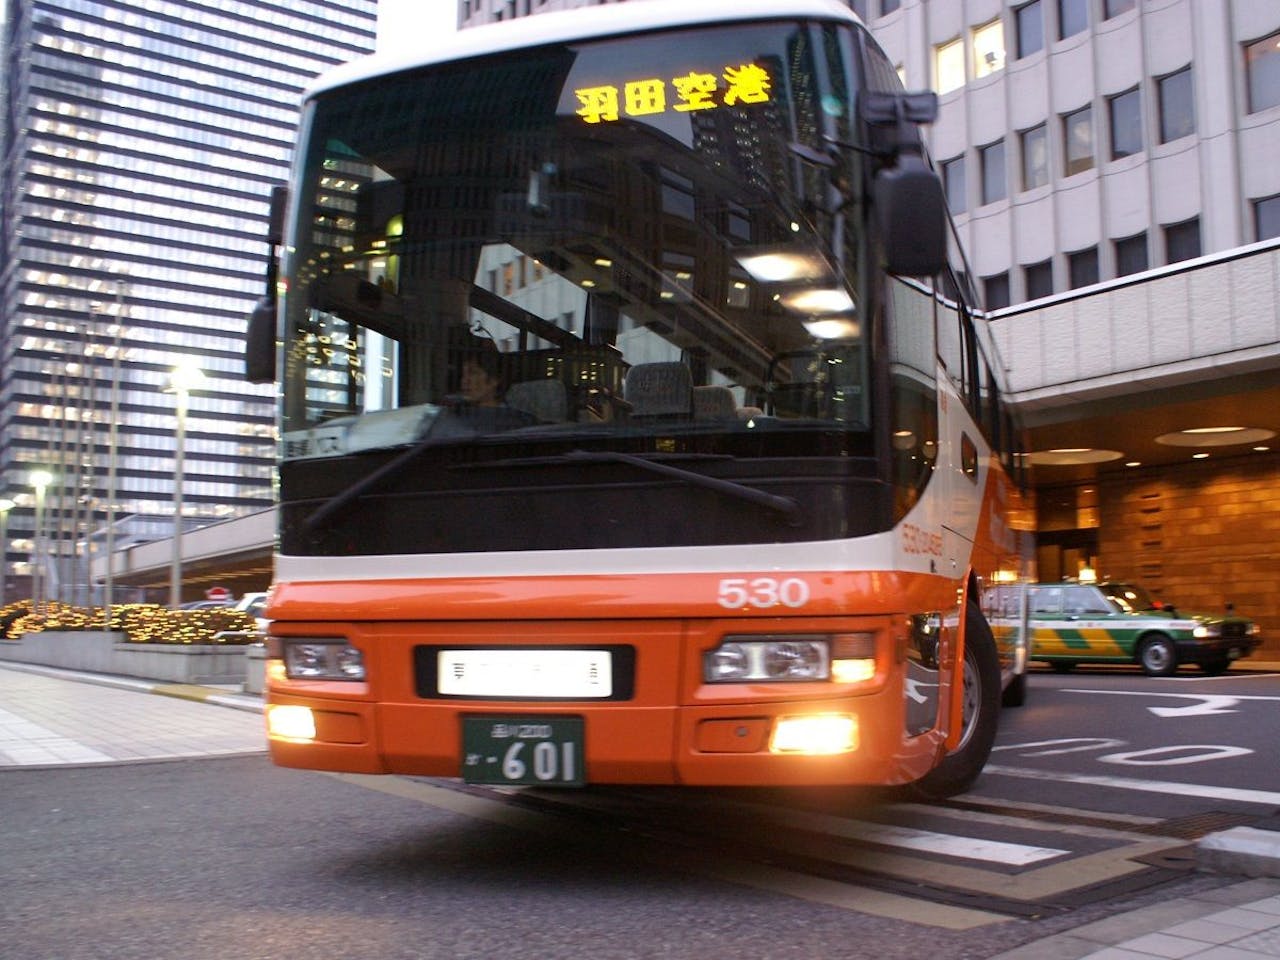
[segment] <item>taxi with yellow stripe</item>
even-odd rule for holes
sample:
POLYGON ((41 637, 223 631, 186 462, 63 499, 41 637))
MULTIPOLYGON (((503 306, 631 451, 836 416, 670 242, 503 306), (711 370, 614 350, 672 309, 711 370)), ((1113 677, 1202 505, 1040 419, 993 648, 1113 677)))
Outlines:
POLYGON ((1193 613, 1154 599, 1142 586, 1119 581, 1040 583, 1029 587, 1028 610, 1032 639, 1030 660, 1048 663, 1057 672, 1067 672, 1080 663, 1136 663, 1149 676, 1168 676, 1182 664, 1194 664, 1211 676, 1225 672, 1235 660, 1253 653, 1261 641, 1258 625, 1246 617, 1193 613))

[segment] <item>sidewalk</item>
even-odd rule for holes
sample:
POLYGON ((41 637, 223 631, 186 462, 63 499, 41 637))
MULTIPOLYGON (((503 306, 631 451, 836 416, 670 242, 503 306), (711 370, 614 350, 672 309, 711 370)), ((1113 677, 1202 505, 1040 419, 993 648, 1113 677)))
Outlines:
POLYGON ((137 762, 196 757, 265 753, 261 697, 240 694, 233 689, 158 683, 7 662, 0 665, 0 769, 137 762), (234 709, 212 710, 209 704, 234 709), (139 693, 163 694, 140 698, 139 693))
MULTIPOLYGON (((168 684, 3 662, 0 666, 0 777, 12 770, 265 753, 261 697, 226 688, 168 684)), ((1201 866, 1220 874, 1240 876, 1240 882, 1121 914, 1036 941, 999 955, 991 960, 1146 960, 1153 958, 1189 958, 1193 960, 1254 960, 1280 957, 1280 831, 1240 827, 1207 836, 1196 847, 1201 866)))

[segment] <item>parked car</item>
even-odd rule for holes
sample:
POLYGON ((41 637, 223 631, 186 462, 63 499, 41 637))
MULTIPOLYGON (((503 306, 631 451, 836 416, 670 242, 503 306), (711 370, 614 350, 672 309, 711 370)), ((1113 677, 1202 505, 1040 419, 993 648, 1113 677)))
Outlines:
POLYGON ((1040 583, 1029 588, 1029 617, 1032 630, 1031 660, 1047 663, 1058 672, 1070 671, 1077 663, 1136 663, 1149 676, 1168 676, 1184 663, 1193 663, 1209 675, 1224 673, 1236 659, 1249 655, 1261 643, 1260 630, 1255 621, 1229 613, 1213 614, 1185 611, 1153 598, 1143 587, 1123 581, 1040 583))
POLYGON ((246 594, 234 604, 234 609, 247 613, 255 617, 258 632, 265 632, 269 622, 263 615, 266 607, 268 592, 252 592, 246 594))
POLYGON ((216 609, 229 608, 233 603, 229 600, 224 601, 220 600, 199 600, 183 603, 179 609, 188 610, 216 609))

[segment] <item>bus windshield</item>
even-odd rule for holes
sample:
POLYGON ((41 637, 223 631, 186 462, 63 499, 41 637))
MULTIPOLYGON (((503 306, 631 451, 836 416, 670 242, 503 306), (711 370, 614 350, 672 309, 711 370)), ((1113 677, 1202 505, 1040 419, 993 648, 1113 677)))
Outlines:
POLYGON ((849 26, 769 21, 557 45, 417 69, 318 94, 310 103, 295 185, 293 242, 286 259, 282 452, 285 463, 422 444, 501 448, 562 442, 642 453, 680 436, 702 438, 700 451, 750 458, 795 452, 785 438, 807 433, 822 438, 809 452, 835 457, 866 451, 871 415, 859 264, 865 257, 852 199, 834 191, 832 172, 814 159, 831 139, 850 141, 854 77, 849 26))

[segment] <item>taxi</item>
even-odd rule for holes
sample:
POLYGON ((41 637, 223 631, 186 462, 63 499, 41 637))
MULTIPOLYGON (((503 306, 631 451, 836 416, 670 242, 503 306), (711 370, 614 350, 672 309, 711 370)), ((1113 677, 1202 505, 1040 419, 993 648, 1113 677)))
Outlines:
POLYGON ((1234 660, 1248 655, 1261 643, 1260 628, 1254 621, 1228 613, 1221 615, 1188 612, 1152 598, 1142 586, 1118 581, 1072 582, 1033 585, 1028 588, 1028 610, 1032 639, 1030 660, 1047 663, 1057 672, 1067 672, 1079 663, 1137 663, 1148 676, 1168 676, 1184 663, 1194 663, 1208 675, 1224 673, 1234 660))

